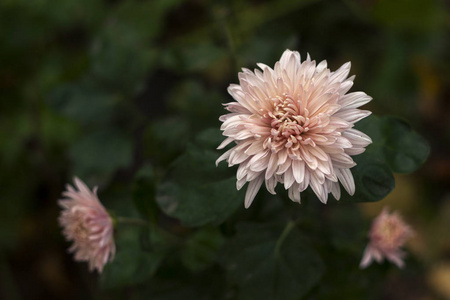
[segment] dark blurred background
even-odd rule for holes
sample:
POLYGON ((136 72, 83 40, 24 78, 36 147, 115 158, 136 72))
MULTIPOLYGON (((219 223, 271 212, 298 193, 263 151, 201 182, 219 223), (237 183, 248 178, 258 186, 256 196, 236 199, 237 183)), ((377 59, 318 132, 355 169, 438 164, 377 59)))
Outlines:
POLYGON ((352 91, 363 90, 375 99, 366 107, 379 115, 397 115, 407 120, 431 145, 431 156, 420 170, 408 175, 396 175, 396 189, 383 202, 360 205, 367 217, 372 218, 386 205, 399 210, 417 231, 409 246, 409 253, 423 264, 423 272, 404 277, 388 276, 383 287, 391 299, 450 299, 450 101, 450 2, 442 0, 244 0, 139 0, 0 0, 0 299, 117 299, 117 295, 98 288, 97 275, 88 273, 86 264, 74 263, 57 224, 58 208, 56 202, 67 183, 76 175, 92 186, 99 185, 101 198, 107 207, 120 212, 127 210, 135 175, 149 164, 159 173, 184 150, 186 143, 204 128, 221 126, 217 118, 224 112, 221 104, 232 100, 226 91, 228 84, 237 82, 237 73, 240 67, 255 68, 258 61, 272 66, 285 49, 298 50, 304 58, 308 52, 315 61, 327 60, 332 71, 347 61, 352 61, 352 73, 357 75, 352 91))

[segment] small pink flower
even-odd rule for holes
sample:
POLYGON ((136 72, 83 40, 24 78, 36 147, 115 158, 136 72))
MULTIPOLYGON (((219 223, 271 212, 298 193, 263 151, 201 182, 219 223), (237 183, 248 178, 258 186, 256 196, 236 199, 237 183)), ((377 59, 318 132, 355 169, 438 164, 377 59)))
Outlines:
POLYGON ((360 264, 360 268, 365 268, 371 264, 374 259, 380 264, 385 258, 395 264, 401 269, 404 265, 403 257, 405 257, 406 253, 400 249, 405 243, 405 241, 413 235, 413 231, 409 225, 405 223, 399 214, 395 212, 390 214, 386 208, 385 208, 378 217, 376 217, 372 224, 369 234, 370 242, 366 248, 360 264))
POLYGON ((58 220, 63 229, 63 233, 68 241, 73 241, 73 245, 69 248, 69 252, 75 252, 75 261, 89 261, 89 271, 96 269, 100 274, 105 264, 109 261, 113 260, 115 253, 115 245, 113 237, 114 228, 112 219, 97 197, 97 186, 91 191, 80 179, 76 178, 74 180, 77 191, 68 183, 67 190, 62 194, 65 198, 58 201, 58 203, 63 209, 58 220))

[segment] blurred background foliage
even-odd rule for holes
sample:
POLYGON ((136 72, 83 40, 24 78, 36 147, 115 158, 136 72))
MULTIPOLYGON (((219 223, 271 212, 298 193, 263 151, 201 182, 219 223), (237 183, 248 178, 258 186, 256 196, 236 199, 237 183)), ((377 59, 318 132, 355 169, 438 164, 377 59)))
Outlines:
MULTIPOLYGON (((0 0, 0 279, 0 298, 6 299, 246 299, 270 297, 272 291, 261 289, 266 282, 284 293, 281 299, 415 299, 450 299, 450 189, 450 122, 450 4, 443 0, 126 0, 0 0), (430 157, 423 167, 409 175, 395 175, 396 187, 387 198, 376 203, 349 205, 331 200, 327 207, 313 202, 298 206, 261 191, 250 210, 243 210, 243 195, 234 192, 235 170, 204 163, 217 156, 219 117, 224 111, 221 104, 232 100, 225 90, 229 84, 237 82, 237 71, 242 67, 255 68, 258 61, 272 66, 286 48, 299 51, 304 58, 308 52, 316 61, 327 60, 332 71, 349 60, 357 77, 352 91, 363 90, 375 99, 366 107, 382 118, 377 124, 391 120, 383 116, 395 115, 405 119, 431 146, 430 157), (91 186, 98 185, 100 197, 107 208, 123 216, 148 218, 154 226, 138 231, 125 227, 117 229, 118 256, 101 277, 87 272, 86 264, 73 263, 57 224, 58 208, 56 204, 64 187, 76 174, 91 186), (361 272, 358 267, 371 219, 386 205, 399 210, 417 231, 410 244, 406 270, 399 270, 387 264, 375 265, 361 272), (198 180, 212 178, 221 182, 219 186, 210 185, 208 190, 217 202, 206 210, 200 210, 193 214, 188 206, 173 211, 173 200, 182 195, 195 201, 205 188, 198 180), (293 214, 302 215, 301 231, 290 231, 280 247, 276 240, 282 229, 253 223, 234 226, 239 221, 279 221, 286 213, 282 203, 287 204, 293 214), (268 261, 256 278, 250 276, 257 266, 239 262, 257 257, 268 261), (247 249, 249 240, 257 244, 266 241, 260 249, 247 249), (272 268, 280 271, 285 277, 270 278, 272 268), (285 259, 266 257, 273 249, 285 259), (293 260, 294 251, 304 253, 302 257, 293 260), (326 241, 315 239, 315 235, 328 237, 326 241), (232 287, 220 285, 226 279, 232 287)), ((400 173, 410 172, 407 165, 398 163, 387 150, 373 148, 371 154, 381 150, 393 170, 400 173)), ((404 153, 421 145, 408 138, 404 153)), ((375 133, 379 129, 365 125, 375 133)), ((394 138, 383 143, 396 143, 394 138)))

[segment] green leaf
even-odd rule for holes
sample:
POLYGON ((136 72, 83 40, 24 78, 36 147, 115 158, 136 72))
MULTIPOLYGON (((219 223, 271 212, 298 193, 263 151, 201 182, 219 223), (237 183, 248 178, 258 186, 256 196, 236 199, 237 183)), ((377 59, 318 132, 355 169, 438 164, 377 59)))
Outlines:
POLYGON ((345 192, 342 193, 341 202, 372 202, 381 200, 389 194, 395 188, 395 179, 389 166, 380 158, 370 153, 366 153, 353 158, 357 165, 351 169, 354 179, 356 188, 354 196, 350 196, 345 192))
POLYGON ((141 246, 139 236, 139 231, 134 227, 130 227, 126 228, 120 228, 116 236, 117 253, 113 261, 107 264, 100 278, 100 283, 103 289, 115 289, 127 286, 134 285, 145 282, 151 278, 161 263, 165 253, 161 251, 144 251, 141 246))
POLYGON ((184 225, 193 227, 208 224, 220 224, 240 206, 238 205, 243 205, 243 198, 242 193, 237 191, 235 186, 236 180, 235 175, 235 171, 222 164, 216 167, 215 162, 219 155, 217 152, 209 149, 212 145, 217 146, 216 141, 220 140, 220 131, 215 129, 212 131, 205 131, 197 140, 197 144, 192 144, 188 145, 186 152, 173 163, 165 177, 162 181, 157 190, 157 202, 163 211, 170 216, 179 219, 184 225))
POLYGON ((388 163, 393 172, 402 173, 410 173, 418 169, 426 160, 430 152, 430 148, 426 140, 417 133, 404 121, 398 118, 392 117, 383 117, 371 116, 357 124, 357 128, 370 136, 374 143, 368 147, 367 151, 376 155, 388 163))
POLYGON ((424 163, 428 156, 430 151, 430 147, 423 137, 414 131, 412 129, 409 124, 399 119, 392 117, 384 117, 384 128, 386 135, 384 154, 387 161, 394 172, 401 173, 410 173, 416 170, 424 163))
POLYGON ((395 180, 392 172, 403 173, 409 173, 414 171, 420 167, 429 155, 429 145, 421 136, 411 129, 409 125, 400 119, 392 117, 378 117, 373 115, 357 123, 357 128, 371 137, 373 142, 363 154, 354 157, 354 161, 358 164, 351 169, 355 182, 356 190, 354 195, 350 196, 344 192, 341 199, 344 202, 369 202, 378 201, 384 198, 392 191, 395 186, 395 180))
POLYGON ((224 238, 218 229, 214 227, 205 227, 195 232, 189 239, 184 247, 183 251, 181 254, 181 259, 184 265, 191 271, 196 272, 203 270, 212 265, 216 261, 218 253, 224 241, 224 238))
POLYGON ((318 283, 324 272, 324 265, 320 256, 308 246, 307 242, 295 228, 293 223, 289 223, 282 234, 279 226, 252 224, 242 224, 237 226, 237 235, 225 247, 223 263, 228 272, 229 280, 238 287, 238 299, 300 299, 314 286, 318 283))

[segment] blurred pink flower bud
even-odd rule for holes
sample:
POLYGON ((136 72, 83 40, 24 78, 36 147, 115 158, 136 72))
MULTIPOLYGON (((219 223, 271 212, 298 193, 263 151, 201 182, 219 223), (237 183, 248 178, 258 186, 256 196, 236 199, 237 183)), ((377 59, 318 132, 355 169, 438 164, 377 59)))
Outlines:
POLYGON ((68 241, 73 241, 73 245, 69 248, 69 252, 74 252, 75 261, 85 261, 89 262, 89 270, 97 269, 100 274, 106 263, 113 260, 115 253, 115 245, 113 237, 113 222, 110 216, 99 200, 96 193, 97 189, 96 187, 91 191, 80 179, 76 178, 74 180, 77 191, 68 183, 67 190, 62 194, 65 198, 58 201, 58 203, 63 209, 58 220, 63 229, 63 233, 68 241))
POLYGON ((404 265, 403 257, 405 257, 406 253, 400 249, 405 243, 405 241, 413 235, 413 231, 409 225, 405 223, 398 213, 394 212, 390 214, 385 207, 378 217, 375 218, 372 224, 369 234, 370 241, 364 252, 363 257, 360 264, 360 268, 365 268, 371 264, 374 259, 380 264, 385 258, 395 264, 401 269, 404 265))

